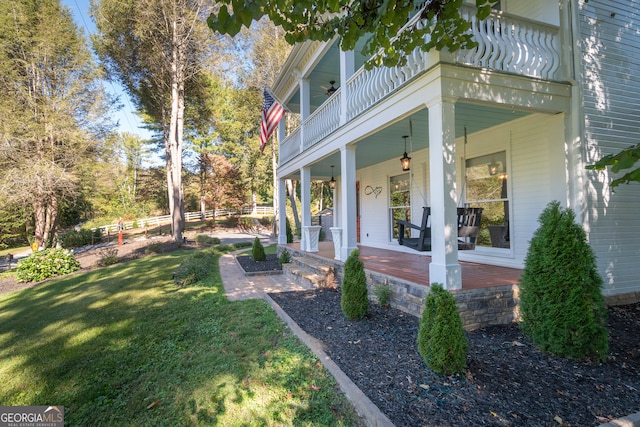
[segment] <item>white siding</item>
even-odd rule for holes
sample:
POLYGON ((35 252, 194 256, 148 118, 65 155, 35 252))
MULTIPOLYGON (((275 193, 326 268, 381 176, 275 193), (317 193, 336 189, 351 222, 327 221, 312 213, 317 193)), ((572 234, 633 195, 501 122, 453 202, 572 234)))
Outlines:
MULTIPOLYGON (((611 0, 606 2, 590 2, 582 6, 580 14, 580 52, 582 64, 582 83, 585 124, 585 160, 588 165, 604 155, 618 152, 640 141, 640 122, 638 118, 638 107, 640 103, 640 33, 638 29, 640 18, 640 0, 611 0)), ((640 185, 636 183, 621 187, 612 195, 607 184, 611 178, 607 173, 588 173, 585 225, 589 233, 589 239, 596 253, 600 272, 605 282, 605 295, 640 291, 640 286, 638 262, 640 258, 640 226, 636 214, 640 209, 640 185)))
MULTIPOLYGON (((511 188, 512 251, 508 251, 489 248, 480 248, 474 252, 460 252, 460 259, 521 268, 528 249, 528 243, 538 224, 538 216, 551 200, 565 201, 567 197, 565 160, 563 139, 564 135, 564 116, 535 114, 485 131, 469 135, 466 150, 466 158, 507 150, 508 159, 508 170, 511 188)), ((397 158, 358 171, 357 176, 360 183, 361 229, 361 245, 409 251, 389 239, 389 194, 388 177, 402 173, 397 158), (383 188, 377 199, 374 194, 364 194, 367 186, 383 188)), ((422 214, 422 206, 429 205, 428 176, 428 154, 427 149, 412 153, 412 222, 418 223, 422 214)), ((457 173, 459 191, 463 191, 462 181, 465 150, 463 139, 457 139, 457 149, 459 164, 457 173)))
POLYGON ((501 8, 504 12, 515 15, 520 16, 554 25, 559 25, 559 17, 558 0, 501 0, 501 8))

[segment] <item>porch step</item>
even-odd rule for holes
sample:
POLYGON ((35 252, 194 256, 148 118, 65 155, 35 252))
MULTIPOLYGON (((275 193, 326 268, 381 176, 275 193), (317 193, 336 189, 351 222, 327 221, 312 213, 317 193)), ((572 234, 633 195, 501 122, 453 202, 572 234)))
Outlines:
POLYGON ((282 267, 284 276, 292 280, 302 286, 325 287, 335 287, 336 283, 332 266, 311 257, 304 256, 302 257, 293 257, 290 263, 284 264, 282 267))

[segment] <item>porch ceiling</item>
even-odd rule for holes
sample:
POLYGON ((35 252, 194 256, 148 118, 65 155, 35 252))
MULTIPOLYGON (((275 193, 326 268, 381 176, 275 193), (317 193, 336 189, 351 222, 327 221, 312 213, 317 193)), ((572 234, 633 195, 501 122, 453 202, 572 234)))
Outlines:
MULTIPOLYGON (((374 133, 357 142, 356 161, 356 167, 359 169, 377 164, 390 159, 397 159, 399 168, 399 160, 404 151, 404 142, 403 135, 410 135, 410 122, 412 122, 413 138, 407 138, 407 153, 411 158, 413 152, 428 148, 428 122, 427 109, 417 112, 374 133)), ((469 139, 475 133, 500 124, 527 116, 532 112, 514 110, 485 105, 459 102, 456 105, 456 125, 455 134, 456 138, 463 137, 466 128, 469 139)), ((311 165, 311 174, 313 179, 324 180, 329 180, 332 172, 330 165, 334 165, 334 176, 341 176, 340 165, 340 153, 337 152, 311 165)))

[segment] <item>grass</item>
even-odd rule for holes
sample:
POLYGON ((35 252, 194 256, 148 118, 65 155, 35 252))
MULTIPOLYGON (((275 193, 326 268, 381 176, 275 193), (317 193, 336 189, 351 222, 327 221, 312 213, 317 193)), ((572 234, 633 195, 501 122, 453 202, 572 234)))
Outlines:
MULTIPOLYGON (((66 425, 195 425, 216 424, 228 426, 299 425, 320 426, 357 424, 357 417, 333 380, 312 353, 291 334, 267 303, 261 300, 231 302, 226 299, 215 261, 211 276, 195 285, 179 288, 174 285, 172 275, 181 262, 194 252, 180 251, 145 258, 43 283, 37 287, 0 295, 0 401, 4 405, 63 405, 66 425)), ((208 255, 217 259, 219 255, 207 249, 208 255)))

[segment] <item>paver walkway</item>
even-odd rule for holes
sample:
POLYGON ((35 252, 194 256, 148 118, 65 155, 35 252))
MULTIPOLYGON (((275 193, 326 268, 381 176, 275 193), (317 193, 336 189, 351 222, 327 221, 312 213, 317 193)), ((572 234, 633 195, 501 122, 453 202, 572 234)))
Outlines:
POLYGON ((226 254, 221 257, 219 263, 220 273, 228 300, 258 299, 264 298, 267 293, 283 292, 310 289, 311 287, 306 287, 298 284, 283 275, 263 275, 245 276, 244 272, 235 259, 236 254, 247 250, 236 251, 232 254, 226 254))

